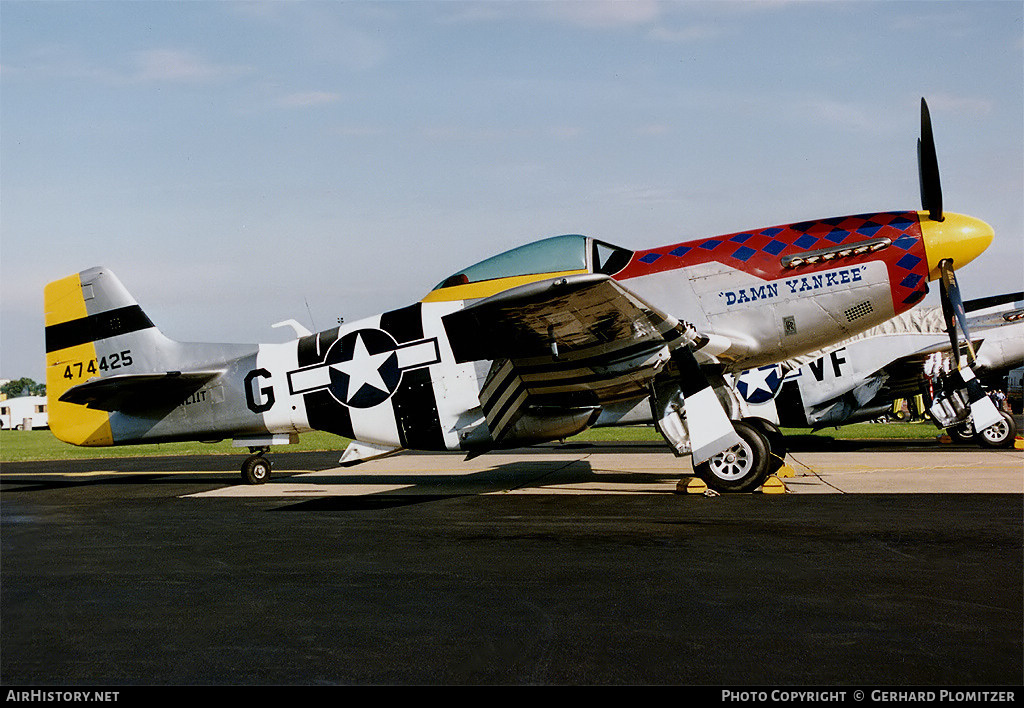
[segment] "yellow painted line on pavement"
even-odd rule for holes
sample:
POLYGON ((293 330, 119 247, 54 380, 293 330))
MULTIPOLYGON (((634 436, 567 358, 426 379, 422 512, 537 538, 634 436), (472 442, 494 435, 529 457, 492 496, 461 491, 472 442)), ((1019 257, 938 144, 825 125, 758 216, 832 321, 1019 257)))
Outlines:
MULTIPOLYGON (((0 478, 7 477, 67 477, 126 476, 149 475, 159 476, 180 475, 216 475, 239 476, 239 471, 235 470, 125 470, 97 470, 99 471, 75 472, 10 472, 6 473, 0 472, 0 478)), ((309 474, 311 470, 274 470, 274 475, 309 474)))

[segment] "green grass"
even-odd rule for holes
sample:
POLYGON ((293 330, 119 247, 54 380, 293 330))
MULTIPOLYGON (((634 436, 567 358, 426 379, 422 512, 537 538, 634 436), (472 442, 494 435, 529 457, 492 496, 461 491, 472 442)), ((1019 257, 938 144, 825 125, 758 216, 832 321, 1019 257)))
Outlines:
MULTIPOLYGON (((883 424, 869 423, 855 424, 838 428, 827 428, 813 433, 809 429, 793 428, 781 428, 785 436, 808 436, 836 439, 926 439, 934 438, 941 433, 930 421, 909 423, 896 422, 883 424)), ((630 427, 592 429, 577 436, 572 440, 593 441, 662 441, 661 435, 652 427, 638 426, 630 427)))
MULTIPOLYGON (((0 431, 0 463, 21 461, 111 458, 150 456, 197 455, 221 454, 226 455, 244 455, 249 451, 243 447, 233 447, 230 440, 213 443, 189 442, 103 447, 78 447, 64 443, 56 439, 49 430, 28 431, 0 431)), ((276 447, 275 450, 292 452, 319 451, 344 450, 350 440, 329 433, 312 432, 300 436, 299 444, 276 447)))
MULTIPOLYGON (((0 431, 0 463, 41 460, 56 460, 209 454, 246 455, 247 449, 234 447, 229 440, 210 444, 194 442, 86 448, 69 445, 59 441, 47 430, 30 431, 0 431)), ((940 432, 929 422, 918 423, 856 424, 837 429, 827 429, 813 433, 805 429, 784 428, 783 433, 790 436, 812 435, 817 437, 840 439, 924 439, 936 437, 940 432)), ((633 426, 629 427, 591 429, 571 439, 575 441, 644 441, 661 442, 661 437, 652 427, 633 426)), ((344 451, 349 439, 322 432, 301 434, 298 444, 274 448, 280 452, 330 451, 344 451)))
MULTIPOLYGON (((934 439, 943 432, 930 421, 920 421, 911 423, 893 422, 880 424, 876 423, 864 423, 854 424, 838 428, 828 428, 812 433, 816 436, 838 439, 934 439)), ((789 436, 812 434, 806 429, 783 428, 782 432, 789 436)))

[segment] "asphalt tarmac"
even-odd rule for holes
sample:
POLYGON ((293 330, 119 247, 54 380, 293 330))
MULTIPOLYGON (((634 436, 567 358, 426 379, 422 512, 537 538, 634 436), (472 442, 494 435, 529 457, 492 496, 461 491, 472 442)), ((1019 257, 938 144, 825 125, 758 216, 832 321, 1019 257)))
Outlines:
POLYGON ((680 493, 678 482, 689 480, 690 464, 647 444, 547 446, 464 461, 461 456, 405 454, 347 469, 337 468, 338 453, 274 453, 275 475, 266 486, 240 485, 238 456, 6 464, 0 472, 0 680, 5 686, 357 685, 1020 686, 1024 677, 1024 452, 922 443, 802 443, 796 440, 787 459, 794 475, 783 479, 789 493, 716 496, 680 493))

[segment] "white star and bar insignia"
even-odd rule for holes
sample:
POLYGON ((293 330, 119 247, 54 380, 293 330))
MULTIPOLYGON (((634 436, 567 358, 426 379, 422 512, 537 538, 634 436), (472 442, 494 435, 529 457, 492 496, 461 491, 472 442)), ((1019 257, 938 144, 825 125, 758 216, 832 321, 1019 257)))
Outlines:
POLYGON ((342 405, 357 408, 371 408, 389 399, 400 386, 403 372, 440 362, 437 339, 433 338, 398 344, 388 332, 377 329, 361 329, 345 334, 328 349, 323 363, 287 373, 292 395, 310 393, 325 388, 342 405))

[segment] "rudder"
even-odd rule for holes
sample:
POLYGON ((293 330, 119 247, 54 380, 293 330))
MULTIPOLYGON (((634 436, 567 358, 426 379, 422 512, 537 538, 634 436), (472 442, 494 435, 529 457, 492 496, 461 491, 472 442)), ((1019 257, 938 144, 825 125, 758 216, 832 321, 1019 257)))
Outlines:
POLYGON ((149 358, 153 350, 166 341, 114 274, 105 268, 93 268, 50 283, 44 288, 45 332, 47 368, 46 376, 49 424, 56 437, 71 444, 87 446, 106 446, 114 443, 108 412, 61 401, 60 397, 73 387, 91 379, 127 373, 149 358))

